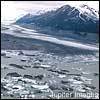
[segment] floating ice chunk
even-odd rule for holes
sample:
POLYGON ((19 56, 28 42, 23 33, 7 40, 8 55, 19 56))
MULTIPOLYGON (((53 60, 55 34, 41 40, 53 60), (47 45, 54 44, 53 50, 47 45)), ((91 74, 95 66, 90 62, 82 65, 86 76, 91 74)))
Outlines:
POLYGON ((72 69, 74 69, 80 71, 83 69, 81 68, 76 68, 72 67, 72 69))
POLYGON ((43 85, 39 85, 35 84, 33 85, 32 86, 32 87, 37 88, 41 90, 44 89, 48 89, 49 87, 47 84, 43 85))
POLYGON ((85 77, 81 76, 81 78, 85 83, 90 84, 91 84, 92 79, 89 79, 85 77))
POLYGON ((35 98, 35 95, 31 95, 32 98, 35 98))
POLYGON ((66 77, 66 75, 62 75, 60 73, 58 77, 62 78, 66 77))
POLYGON ((3 78, 2 77, 1 82, 7 82, 8 84, 9 81, 3 78))
POLYGON ((6 86, 3 86, 6 88, 10 90, 12 90, 13 83, 10 83, 6 84, 6 86))
POLYGON ((14 80, 22 79, 22 77, 10 77, 14 80))
POLYGON ((41 67, 52 67, 49 65, 41 64, 41 67))
POLYGON ((84 74, 90 74, 90 72, 81 72, 84 74))
POLYGON ((25 91, 21 91, 20 94, 21 95, 29 94, 29 91, 23 90, 25 91))
POLYGON ((75 84, 71 84, 70 86, 74 88, 75 91, 81 92, 85 92, 87 90, 83 89, 83 85, 75 84))
POLYGON ((71 81, 72 82, 76 80, 72 79, 68 79, 68 81, 71 81))
POLYGON ((24 81, 29 82, 36 84, 36 80, 34 80, 25 78, 20 80, 24 81))
POLYGON ((80 92, 85 92, 87 90, 84 90, 82 86, 79 86, 75 89, 80 92))
POLYGON ((82 84, 84 82, 78 81, 73 81, 73 84, 82 84))
POLYGON ((20 59, 23 60, 28 60, 28 57, 26 56, 21 56, 20 59))
POLYGON ((6 51, 5 50, 6 56, 18 56, 19 52, 13 51, 14 52, 10 51, 12 52, 6 51))
POLYGON ((68 81, 72 82, 74 84, 82 84, 83 82, 82 81, 78 81, 73 79, 68 79, 68 81))

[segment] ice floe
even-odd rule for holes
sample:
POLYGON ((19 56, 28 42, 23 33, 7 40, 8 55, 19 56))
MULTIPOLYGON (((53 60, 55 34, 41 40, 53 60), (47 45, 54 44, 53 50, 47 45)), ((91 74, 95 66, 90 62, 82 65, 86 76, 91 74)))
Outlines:
POLYGON ((58 77, 63 78, 67 76, 65 75, 63 75, 59 74, 58 77))
POLYGON ((42 85, 33 84, 32 87, 37 88, 41 90, 44 89, 48 89, 49 88, 48 84, 42 85))

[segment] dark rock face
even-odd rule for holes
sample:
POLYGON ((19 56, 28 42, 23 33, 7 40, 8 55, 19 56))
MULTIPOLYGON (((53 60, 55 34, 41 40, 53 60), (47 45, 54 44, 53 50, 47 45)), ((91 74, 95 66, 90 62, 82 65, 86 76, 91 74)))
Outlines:
POLYGON ((6 56, 6 53, 1 53, 1 56, 6 56))
POLYGON ((34 94, 39 94, 43 92, 40 90, 34 90, 34 94))
POLYGON ((47 70, 53 72, 60 74, 65 74, 67 73, 60 70, 50 69, 47 70))
POLYGON ((26 81, 19 79, 18 78, 18 82, 23 82, 24 84, 28 83, 26 81))
POLYGON ((22 77, 32 79, 34 78, 30 75, 25 75, 22 77))
POLYGON ((31 68, 31 66, 26 65, 23 67, 30 68, 31 68))
POLYGON ((84 84, 85 86, 92 89, 96 89, 96 87, 88 84, 84 84))
POLYGON ((73 91, 73 89, 69 87, 65 86, 62 86, 62 89, 66 91, 73 91))
POLYGON ((6 58, 12 58, 9 56, 3 56, 6 58))
POLYGON ((74 77, 73 79, 77 80, 78 81, 84 81, 79 77, 74 77))
POLYGON ((10 64, 8 65, 13 66, 17 68, 24 69, 23 66, 15 64, 10 64))
POLYGON ((48 87, 52 90, 61 90, 61 87, 56 84, 52 84, 48 87))
POLYGON ((25 54, 21 51, 20 50, 18 55, 23 55, 25 54))
POLYGON ((36 79, 42 80, 44 76, 42 75, 38 75, 33 77, 36 79))
POLYGON ((28 60, 25 60, 21 59, 22 62, 26 62, 28 60))
POLYGON ((99 73, 94 73, 94 76, 99 76, 99 73))
POLYGON ((5 84, 1 83, 1 91, 8 91, 8 89, 4 87, 4 85, 5 84))
POLYGON ((70 81, 66 81, 62 80, 61 83, 64 84, 68 84, 69 82, 70 81))
POLYGON ((66 72, 70 72, 67 70, 63 70, 65 69, 61 70, 61 71, 66 72))
POLYGON ((15 72, 12 73, 8 73, 6 76, 16 77, 20 77, 22 76, 15 72))

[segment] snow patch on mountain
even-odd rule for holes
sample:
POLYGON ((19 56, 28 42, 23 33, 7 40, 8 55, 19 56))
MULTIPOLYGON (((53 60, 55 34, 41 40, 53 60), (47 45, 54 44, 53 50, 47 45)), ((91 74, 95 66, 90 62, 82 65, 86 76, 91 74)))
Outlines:
POLYGON ((80 5, 77 9, 79 10, 80 14, 86 15, 88 20, 90 18, 94 20, 99 20, 99 16, 98 11, 97 12, 94 8, 90 8, 88 5, 82 4, 84 5, 80 5))

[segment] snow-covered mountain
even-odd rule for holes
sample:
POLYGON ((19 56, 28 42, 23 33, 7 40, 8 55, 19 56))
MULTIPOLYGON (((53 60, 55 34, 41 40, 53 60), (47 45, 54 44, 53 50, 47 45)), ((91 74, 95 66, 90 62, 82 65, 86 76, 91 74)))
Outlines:
POLYGON ((36 15, 28 14, 24 16, 18 20, 17 19, 16 24, 23 24, 23 23, 27 24, 31 24, 33 23, 39 26, 46 27, 44 26, 49 26, 57 29, 70 30, 72 30, 76 32, 98 32, 99 30, 99 11, 96 11, 96 10, 92 8, 87 5, 84 4, 78 7, 72 7, 69 5, 65 5, 61 7, 56 9, 57 10, 53 10, 46 12, 42 13, 38 15, 36 15))
POLYGON ((84 5, 81 5, 79 9, 81 15, 82 14, 83 14, 87 16, 87 20, 88 19, 90 18, 94 20, 99 20, 99 12, 97 11, 93 8, 91 8, 87 5, 83 4, 84 5))

